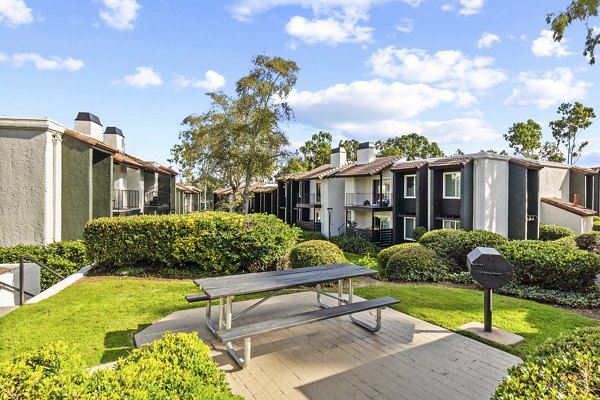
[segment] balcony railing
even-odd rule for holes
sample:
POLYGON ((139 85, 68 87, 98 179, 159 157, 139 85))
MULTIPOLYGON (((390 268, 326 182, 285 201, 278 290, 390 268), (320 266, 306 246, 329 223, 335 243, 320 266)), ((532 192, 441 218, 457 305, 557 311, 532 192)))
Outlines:
POLYGON ((358 228, 347 226, 345 235, 350 236, 359 236, 365 239, 370 241, 379 247, 387 247, 392 245, 393 237, 393 229, 380 229, 358 228))
POLYGON ((318 232, 322 231, 321 230, 321 222, 309 221, 297 221, 296 224, 298 227, 305 231, 318 232))
POLYGON ((119 190, 115 189, 113 192, 113 210, 125 210, 138 209, 140 208, 139 195, 139 190, 119 190))
POLYGON ((392 198, 392 193, 347 193, 346 196, 346 206, 357 206, 377 208, 379 207, 383 208, 392 206, 391 200, 392 198))
POLYGON ((159 206, 170 205, 171 200, 170 197, 170 192, 166 191, 150 191, 145 193, 144 201, 145 206, 159 206))
POLYGON ((299 193, 298 196, 297 200, 297 204, 310 205, 320 204, 321 198, 319 197, 321 196, 314 193, 299 193))

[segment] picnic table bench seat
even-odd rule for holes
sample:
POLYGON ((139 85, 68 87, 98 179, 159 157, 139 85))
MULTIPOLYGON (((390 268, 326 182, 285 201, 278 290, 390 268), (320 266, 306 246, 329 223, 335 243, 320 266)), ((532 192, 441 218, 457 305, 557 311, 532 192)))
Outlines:
POLYGON ((186 295, 185 297, 187 301, 188 302, 190 303, 204 301, 211 299, 205 294, 193 294, 189 295, 186 295))
POLYGON ((299 314, 281 317, 223 330, 217 331, 216 335, 221 342, 225 343, 232 342, 236 340, 244 339, 244 356, 243 361, 244 365, 248 364, 250 360, 251 338, 260 335, 285 329, 333 318, 365 311, 378 309, 377 324, 375 328, 366 327, 373 332, 379 330, 380 322, 380 309, 399 303, 400 301, 390 296, 384 297, 336 306, 327 307, 299 314))

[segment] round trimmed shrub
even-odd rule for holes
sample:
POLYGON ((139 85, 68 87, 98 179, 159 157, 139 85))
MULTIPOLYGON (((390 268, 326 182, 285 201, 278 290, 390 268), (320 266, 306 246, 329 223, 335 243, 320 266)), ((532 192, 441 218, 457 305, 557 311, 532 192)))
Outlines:
POLYGON ((316 266, 330 264, 345 263, 347 261, 341 249, 331 242, 323 240, 312 240, 300 243, 293 248, 290 254, 290 264, 291 268, 316 266))
POLYGON ((306 231, 301 231, 299 235, 298 242, 302 242, 310 240, 326 240, 326 239, 320 232, 306 231))
POLYGON ((600 217, 594 217, 593 227, 593 231, 600 231, 600 217))
POLYGON ((549 341, 533 354, 526 359, 524 363, 510 369, 508 377, 497 388, 493 400, 524 399, 589 399, 598 398, 600 389, 600 327, 577 329, 571 334, 549 341))
POLYGON ((600 255, 600 232, 593 231, 593 232, 586 233, 579 235, 574 239, 577 247, 583 250, 591 252, 595 254, 600 255))
POLYGON ((568 236, 552 241, 555 245, 564 246, 574 249, 577 249, 578 247, 574 236, 568 236))
POLYGON ((427 233, 427 229, 426 228, 422 226, 417 226, 419 227, 415 227, 412 234, 412 239, 416 241, 420 241, 419 240, 425 233, 427 233))
POLYGON ((374 244, 368 240, 360 236, 333 236, 328 240, 336 245, 345 252, 355 253, 356 254, 373 255, 377 254, 378 250, 374 244))
POLYGON ((450 230, 449 229, 426 232, 421 238, 420 243, 436 252, 441 257, 447 259, 451 269, 456 272, 467 271, 466 260, 468 254, 477 247, 489 247, 496 248, 509 241, 508 239, 499 234, 483 230, 464 231, 460 230, 450 230))
POLYGON ((386 267, 389 260, 393 255, 402 249, 413 247, 417 247, 422 246, 418 243, 414 242, 408 242, 389 247, 383 250, 378 254, 377 259, 380 270, 386 267))
POLYGON ((566 237, 575 236, 575 232, 572 229, 562 226, 550 224, 540 224, 539 229, 539 240, 545 241, 549 241, 556 240, 566 237))
POLYGON ((397 250, 389 259, 387 263, 380 271, 380 275, 387 280, 400 281, 437 281, 444 280, 448 274, 448 268, 444 260, 436 254, 436 252, 428 248, 421 246, 409 246, 397 250))
POLYGON ((600 270, 600 257, 585 251, 567 246, 557 246, 555 241, 510 241, 496 249, 514 266, 514 277, 515 283, 526 285, 537 286, 544 289, 553 289, 567 291, 583 292, 595 288, 595 279, 600 270))

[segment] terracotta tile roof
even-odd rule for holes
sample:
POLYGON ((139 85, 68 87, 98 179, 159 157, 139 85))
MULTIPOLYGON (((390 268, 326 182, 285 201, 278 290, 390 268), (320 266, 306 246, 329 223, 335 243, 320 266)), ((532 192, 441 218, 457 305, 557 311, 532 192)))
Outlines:
POLYGON ((424 160, 418 160, 414 161, 408 161, 393 165, 390 170, 393 172, 397 172, 410 171, 418 170, 424 167, 428 166, 428 162, 424 160))
POLYGON ((473 157, 457 157, 453 158, 444 158, 433 161, 429 163, 429 169, 436 169, 452 167, 462 167, 466 165, 473 161, 473 157))
POLYGON ((403 158, 402 156, 389 156, 375 159, 373 162, 365 164, 354 164, 347 167, 342 168, 332 176, 336 178, 339 177, 348 177, 369 176, 374 175, 379 173, 386 168, 390 167, 397 161, 403 158))
POLYGON ((65 128, 64 133, 69 136, 89 144, 94 147, 96 147, 99 149, 104 150, 111 153, 119 153, 118 149, 101 141, 99 141, 91 137, 69 129, 65 128))
POLYGON ((577 166, 573 166, 572 165, 571 170, 581 174, 588 175, 595 175, 599 172, 598 171, 590 168, 586 168, 577 166))
MULTIPOLYGON (((232 193, 232 192, 231 188, 225 187, 224 188, 220 188, 213 191, 213 194, 220 195, 220 196, 224 195, 228 195, 232 193)), ((255 190, 255 189, 264 185, 263 183, 252 183, 250 186, 250 190, 251 192, 255 190)), ((242 193, 244 190, 245 186, 246 185, 242 184, 237 188, 236 193, 242 193)))
POLYGON ((258 187, 253 190, 254 193, 269 193, 277 190, 277 184, 265 184, 263 185, 258 187))
POLYGON ((536 161, 520 158, 512 158, 508 161, 511 163, 522 166, 526 168, 540 170, 545 167, 540 163, 536 161))
POLYGON ((593 216, 597 215, 597 212, 593 210, 580 206, 576 206, 572 203, 553 197, 545 197, 540 199, 542 202, 573 213, 580 216, 593 216))
POLYGON ((188 186, 176 183, 176 189, 185 193, 199 193, 202 192, 198 189, 192 186, 188 186))
POLYGON ((281 181, 284 180, 288 180, 301 181, 313 179, 322 179, 334 173, 339 170, 343 167, 337 167, 330 164, 325 164, 308 171, 299 172, 278 177, 277 180, 281 181))

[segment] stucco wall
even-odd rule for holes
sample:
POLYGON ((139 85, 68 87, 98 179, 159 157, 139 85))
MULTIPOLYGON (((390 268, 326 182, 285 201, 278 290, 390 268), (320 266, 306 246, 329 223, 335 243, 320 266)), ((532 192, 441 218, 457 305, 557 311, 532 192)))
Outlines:
POLYGON ((540 218, 540 222, 543 224, 554 224, 566 227, 574 230, 576 234, 586 233, 592 230, 593 216, 583 217, 543 202, 541 203, 540 218))
POLYGON ((85 223, 92 218, 92 150, 89 145, 68 136, 63 136, 62 147, 62 240, 74 240, 81 239, 85 223))
POLYGON ((93 218, 107 217, 112 216, 112 211, 113 205, 112 203, 113 195, 112 187, 113 177, 112 173, 113 157, 110 155, 93 149, 92 181, 93 201, 92 208, 93 206, 92 215, 93 218))
POLYGON ((321 220, 322 218, 321 233, 325 236, 327 236, 329 232, 329 225, 331 222, 331 236, 338 236, 339 234, 344 232, 345 220, 345 179, 325 179, 320 181, 321 183, 321 220), (333 208, 330 222, 329 219, 327 208, 333 208))
POLYGON ((508 162, 503 160, 483 159, 476 159, 474 163, 473 218, 473 229, 481 229, 507 236, 508 236, 508 204, 509 182, 509 166, 508 162))
POLYGON ((47 153, 51 151, 47 146, 51 139, 51 134, 45 131, 37 131, 10 129, 0 129, 0 198, 2 202, 0 209, 0 246, 13 246, 19 244, 42 244, 51 240, 47 235, 47 210, 46 197, 50 194, 45 170, 47 153))
POLYGON ((540 197, 555 197, 569 202, 569 189, 570 185, 569 178, 569 171, 568 169, 549 166, 546 166, 540 170, 539 177, 539 193, 540 197))

